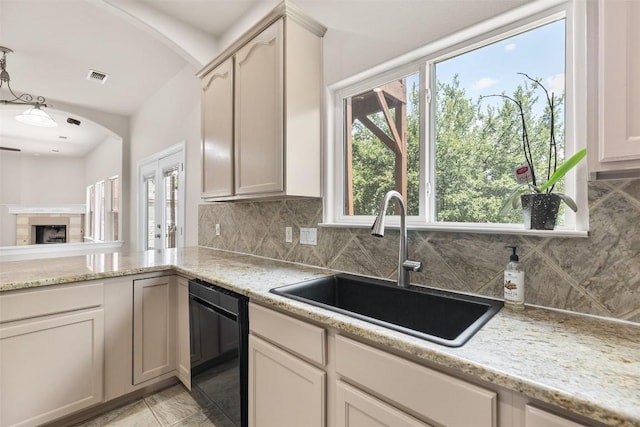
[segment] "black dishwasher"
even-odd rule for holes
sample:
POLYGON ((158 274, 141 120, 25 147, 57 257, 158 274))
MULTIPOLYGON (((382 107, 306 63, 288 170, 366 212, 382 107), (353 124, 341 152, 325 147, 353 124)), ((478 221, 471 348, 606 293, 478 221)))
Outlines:
POLYGON ((201 391, 238 427, 247 427, 248 405, 248 298, 239 294, 199 280, 189 280, 189 307, 190 319, 192 388, 196 387, 201 391))

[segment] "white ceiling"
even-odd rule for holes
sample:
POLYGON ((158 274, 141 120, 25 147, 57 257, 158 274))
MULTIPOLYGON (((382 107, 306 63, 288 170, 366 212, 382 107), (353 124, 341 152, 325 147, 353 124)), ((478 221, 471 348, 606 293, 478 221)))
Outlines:
MULTIPOLYGON (((256 0, 171 0, 113 1, 109 3, 102 0, 0 0, 0 45, 13 49, 13 53, 7 54, 7 69, 11 78, 11 86, 17 94, 29 93, 34 96, 45 96, 48 105, 69 104, 100 111, 128 116, 136 112, 146 99, 154 93, 188 63, 183 53, 153 30, 132 18, 111 4, 134 4, 167 16, 172 20, 183 21, 202 32, 215 47, 218 36, 226 31, 256 0), (86 79, 90 68, 110 75, 104 85, 86 79)), ((27 153, 50 154, 55 148, 43 143, 66 141, 66 147, 60 154, 82 157, 109 134, 105 130, 84 119, 80 126, 66 124, 67 115, 47 108, 58 124, 57 128, 39 128, 22 124, 14 120, 15 114, 27 108, 0 105, 0 146, 20 147, 27 153), (71 141, 85 141, 85 146, 70 146, 71 141)), ((0 100, 9 96, 4 87, 0 91, 0 100)))
MULTIPOLYGON (((279 0, 0 0, 0 46, 11 48, 14 52, 7 55, 7 67, 15 92, 44 96, 50 106, 70 105, 127 116, 136 112, 144 102, 180 70, 190 63, 197 70, 224 48, 221 44, 238 35, 237 23, 250 15, 271 9, 279 0), (110 76, 104 85, 86 79, 90 69, 106 73, 110 76)), ((403 53, 414 47, 413 40, 430 40, 532 0, 292 0, 305 12, 329 28, 326 49, 343 49, 342 54, 355 61, 358 51, 362 51, 361 40, 376 39, 376 47, 382 57, 391 52, 403 53)), ((44 130, 14 122, 15 109, 0 105, 0 146, 42 140, 60 142, 59 136, 95 143, 104 139, 106 134, 98 132, 101 128, 90 129, 89 122, 84 120, 80 127, 66 124, 67 115, 47 109, 61 126, 44 130)), ((0 91, 0 99, 8 98, 3 87, 0 91)))

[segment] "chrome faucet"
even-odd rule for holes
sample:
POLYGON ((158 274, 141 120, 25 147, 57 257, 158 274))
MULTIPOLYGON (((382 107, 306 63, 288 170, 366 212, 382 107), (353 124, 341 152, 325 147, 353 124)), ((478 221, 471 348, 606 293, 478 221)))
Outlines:
POLYGON ((378 214, 371 228, 371 235, 377 237, 384 237, 384 220, 389 202, 393 199, 396 201, 400 209, 400 232, 399 255, 397 278, 397 284, 400 288, 409 286, 409 271, 422 271, 422 263, 419 261, 414 261, 408 260, 408 245, 406 221, 406 205, 402 196, 399 192, 393 190, 387 192, 380 205, 378 214))

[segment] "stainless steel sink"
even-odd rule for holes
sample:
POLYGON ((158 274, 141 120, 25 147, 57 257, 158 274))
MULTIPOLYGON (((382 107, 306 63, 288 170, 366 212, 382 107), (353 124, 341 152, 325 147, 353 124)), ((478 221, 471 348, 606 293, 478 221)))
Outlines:
POLYGON ((503 301, 414 286, 403 288, 396 286, 395 282, 344 274, 340 274, 271 289, 273 293, 357 318, 427 340, 451 347, 460 347, 503 307, 503 301))

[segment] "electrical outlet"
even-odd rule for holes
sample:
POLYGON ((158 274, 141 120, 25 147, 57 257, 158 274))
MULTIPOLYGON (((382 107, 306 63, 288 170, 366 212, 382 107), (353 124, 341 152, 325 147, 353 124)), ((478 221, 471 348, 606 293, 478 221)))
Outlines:
POLYGON ((285 227, 285 242, 290 243, 293 241, 292 231, 292 227, 287 227, 289 226, 285 227))
POLYGON ((313 245, 317 245, 317 229, 315 228, 300 228, 300 243, 302 244, 313 245))
POLYGON ((220 236, 220 224, 215 224, 215 234, 216 236, 220 236))

